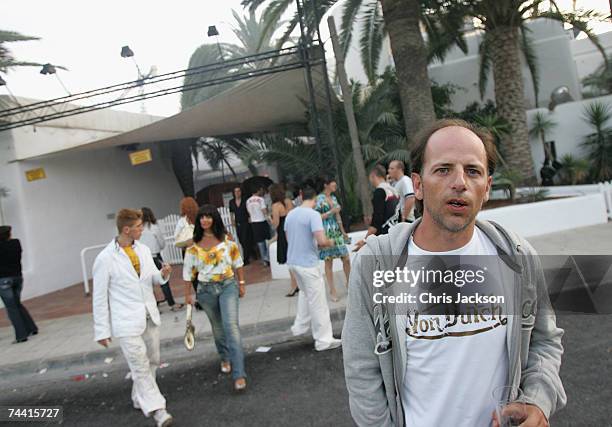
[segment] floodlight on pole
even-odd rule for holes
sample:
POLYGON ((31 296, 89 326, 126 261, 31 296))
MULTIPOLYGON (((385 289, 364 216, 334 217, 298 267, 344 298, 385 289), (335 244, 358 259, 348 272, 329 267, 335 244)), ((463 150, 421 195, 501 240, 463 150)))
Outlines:
POLYGON ((57 73, 57 69, 54 65, 50 63, 45 63, 47 64, 44 64, 40 72, 40 74, 47 75, 54 74, 57 80, 68 95, 71 95, 71 92, 67 89, 65 85, 57 73))
POLYGON ((51 74, 56 74, 56 69, 52 64, 48 63, 46 64, 44 64, 40 72, 40 74, 46 75, 51 74))
POLYGON ((213 25, 208 27, 207 37, 215 37, 219 52, 221 60, 224 61, 224 58, 221 46, 220 47, 219 38, 218 40, 219 33, 216 27, 216 26, 213 25))

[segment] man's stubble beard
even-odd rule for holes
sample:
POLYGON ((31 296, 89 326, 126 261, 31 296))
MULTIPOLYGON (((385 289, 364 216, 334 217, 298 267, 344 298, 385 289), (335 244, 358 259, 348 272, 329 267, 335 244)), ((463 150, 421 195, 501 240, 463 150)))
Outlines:
POLYGON ((474 220, 478 214, 479 210, 474 213, 468 217, 463 225, 453 226, 445 223, 443 215, 439 212, 435 212, 431 209, 429 205, 425 203, 425 190, 423 186, 422 190, 423 194, 423 204, 424 208, 431 216, 433 221, 444 230, 453 233, 458 233, 464 231, 474 220))

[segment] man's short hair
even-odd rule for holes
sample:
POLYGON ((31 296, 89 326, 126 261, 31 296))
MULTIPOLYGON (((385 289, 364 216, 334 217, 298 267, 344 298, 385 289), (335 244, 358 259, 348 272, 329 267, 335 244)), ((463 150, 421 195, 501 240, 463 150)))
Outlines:
POLYGON ((305 186, 302 191, 302 199, 303 201, 310 200, 314 199, 317 195, 317 192, 313 188, 309 186, 305 186))
POLYGON ((497 164, 497 155, 493 135, 487 130, 466 121, 459 119, 443 119, 437 121, 417 134, 416 139, 416 144, 411 152, 411 162, 412 168, 411 172, 421 174, 424 162, 424 158, 427 145, 432 135, 439 130, 449 127, 461 127, 469 130, 475 134, 482 142, 486 151, 488 175, 493 175, 497 164))
POLYGON ((126 226, 131 226, 139 220, 142 219, 142 213, 140 210, 123 208, 125 209, 119 210, 116 216, 116 225, 119 233, 121 233, 123 228, 126 226))
POLYGON ((403 172, 405 172, 405 165, 403 161, 399 160, 392 160, 390 163, 390 164, 395 162, 396 163, 398 168, 403 172))
POLYGON ((386 179, 387 174, 386 169, 383 165, 379 164, 376 164, 375 166, 371 168, 369 174, 373 174, 381 178, 386 179))

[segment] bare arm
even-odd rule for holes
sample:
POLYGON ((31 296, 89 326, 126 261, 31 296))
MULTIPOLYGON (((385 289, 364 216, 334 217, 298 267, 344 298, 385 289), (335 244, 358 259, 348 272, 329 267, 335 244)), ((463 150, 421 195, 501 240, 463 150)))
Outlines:
POLYGON ((415 197, 413 196, 408 196, 404 202, 404 204, 402 212, 402 221, 405 221, 408 217, 414 206, 415 202, 415 197))
POLYGON ((334 245, 333 241, 329 240, 325 235, 324 231, 323 230, 319 230, 319 231, 314 232, 315 239, 319 247, 330 247, 334 245))
POLYGON ((272 211, 271 220, 272 226, 276 229, 278 226, 280 222, 280 214, 278 204, 277 206, 276 204, 272 206, 272 211))

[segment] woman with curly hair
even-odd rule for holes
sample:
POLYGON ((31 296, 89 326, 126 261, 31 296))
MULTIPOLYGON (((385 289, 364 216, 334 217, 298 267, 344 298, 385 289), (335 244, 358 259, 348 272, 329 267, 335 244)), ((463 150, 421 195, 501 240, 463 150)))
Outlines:
POLYGON ((196 298, 206 313, 211 324, 216 347, 221 359, 220 370, 224 373, 231 373, 234 381, 234 390, 243 392, 246 388, 246 376, 244 364, 244 354, 239 326, 239 299, 245 295, 245 284, 242 259, 237 244, 229 238, 221 217, 216 207, 208 204, 201 207, 195 219, 194 244, 187 249, 184 260, 183 271, 183 278, 185 282, 185 300, 188 305, 193 303, 191 288, 192 281, 197 280, 196 298), (237 274, 238 282, 234 279, 237 274))
POLYGON ((350 262, 347 248, 344 242, 348 240, 348 236, 344 229, 340 215, 341 207, 333 193, 337 190, 337 184, 334 178, 323 179, 321 193, 317 196, 315 208, 321 215, 326 237, 334 242, 334 246, 320 249, 319 254, 320 259, 325 261, 325 273, 330 292, 331 301, 337 302, 338 298, 334 283, 333 272, 333 260, 341 257, 347 285, 350 272, 350 262))

